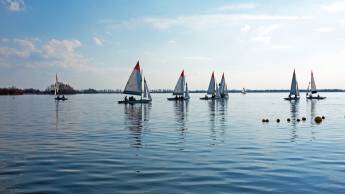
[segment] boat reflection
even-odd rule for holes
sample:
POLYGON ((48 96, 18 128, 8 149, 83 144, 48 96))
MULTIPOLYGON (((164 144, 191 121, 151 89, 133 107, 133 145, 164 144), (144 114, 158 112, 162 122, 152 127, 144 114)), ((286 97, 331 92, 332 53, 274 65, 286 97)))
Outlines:
POLYGON ((174 110, 176 118, 178 129, 178 130, 183 138, 184 140, 185 133, 187 129, 185 125, 187 120, 188 110, 188 101, 176 101, 172 104, 174 104, 174 110))
POLYGON ((132 148, 141 148, 142 146, 142 131, 144 127, 144 122, 150 121, 149 120, 149 113, 151 108, 151 104, 140 104, 132 105, 126 104, 128 105, 124 105, 125 121, 125 125, 128 129, 129 130, 132 141, 130 144, 132 148))
POLYGON ((291 139, 289 139, 293 142, 298 138, 297 131, 296 132, 297 124, 297 119, 299 116, 299 101, 290 101, 290 109, 291 119, 291 123, 293 127, 291 133, 291 139))
POLYGON ((59 101, 55 101, 55 129, 57 130, 59 126, 59 101))
MULTIPOLYGON (((214 141, 216 141, 216 121, 215 123, 216 117, 216 101, 212 100, 210 100, 209 102, 208 100, 209 116, 210 131, 211 133, 210 138, 214 141)), ((215 145, 215 143, 212 143, 212 145, 215 145)))

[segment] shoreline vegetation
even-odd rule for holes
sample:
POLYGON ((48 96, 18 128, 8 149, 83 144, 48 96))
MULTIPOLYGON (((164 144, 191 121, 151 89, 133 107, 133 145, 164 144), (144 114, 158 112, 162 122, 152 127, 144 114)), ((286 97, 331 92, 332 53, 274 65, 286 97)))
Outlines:
MULTIPOLYGON (((54 93, 54 85, 50 86, 45 90, 41 90, 32 88, 23 89, 14 87, 14 86, 6 88, 0 88, 0 95, 53 95, 54 93)), ((59 93, 62 95, 81 94, 105 94, 122 93, 122 90, 118 89, 114 90, 112 89, 108 89, 98 90, 90 88, 88 89, 77 90, 66 84, 62 84, 62 86, 59 93)), ((246 93, 285 93, 290 91, 287 89, 248 89, 247 88, 246 93)), ((166 89, 154 89, 149 91, 151 92, 149 93, 172 93, 173 91, 174 90, 166 89)), ((345 89, 320 89, 319 92, 345 92, 345 89)), ((192 93, 206 93, 206 90, 193 90, 189 92, 192 93)), ((243 91, 234 89, 227 92, 232 93, 240 93, 243 91)), ((307 90, 303 89, 305 90, 300 90, 300 92, 306 92, 307 90)))

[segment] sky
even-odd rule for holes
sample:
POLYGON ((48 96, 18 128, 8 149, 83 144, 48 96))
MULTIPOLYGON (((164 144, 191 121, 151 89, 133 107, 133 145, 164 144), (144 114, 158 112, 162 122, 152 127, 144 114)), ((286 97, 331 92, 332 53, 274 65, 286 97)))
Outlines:
POLYGON ((123 89, 135 64, 139 60, 150 89, 168 88, 173 89, 182 69, 185 70, 186 79, 190 89, 207 89, 211 73, 215 71, 216 78, 219 82, 224 71, 229 89, 289 89, 293 71, 295 68, 300 88, 306 88, 310 79, 310 71, 313 70, 318 88, 345 88, 345 1, 297 0, 268 0, 262 1, 236 0, 164 0, 101 0, 61 0, 57 1, 37 0, 0 0, 0 87, 16 86, 20 88, 32 88, 44 89, 54 82, 56 72, 61 82, 68 83, 77 89, 95 88, 100 89, 123 89))

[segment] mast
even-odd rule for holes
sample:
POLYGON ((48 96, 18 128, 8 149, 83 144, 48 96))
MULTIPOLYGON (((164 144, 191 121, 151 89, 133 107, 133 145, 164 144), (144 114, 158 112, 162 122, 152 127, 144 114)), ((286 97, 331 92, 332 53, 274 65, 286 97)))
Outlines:
POLYGON ((138 61, 133 70, 128 80, 123 93, 125 94, 136 95, 141 96, 142 94, 142 77, 141 75, 139 61, 138 61))
POLYGON ((185 77, 184 72, 184 71, 183 69, 178 80, 174 89, 173 94, 174 95, 184 95, 185 77))

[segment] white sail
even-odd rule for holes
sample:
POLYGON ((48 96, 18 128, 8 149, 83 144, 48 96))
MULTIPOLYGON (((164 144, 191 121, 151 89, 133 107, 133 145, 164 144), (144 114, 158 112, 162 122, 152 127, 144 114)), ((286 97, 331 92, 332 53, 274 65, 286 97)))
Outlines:
POLYGON ((313 94, 317 93, 316 85, 315 82, 313 74, 313 72, 311 72, 311 93, 313 94))
POLYGON ((54 90, 54 95, 57 95, 59 91, 59 86, 57 74, 56 73, 56 78, 54 90))
POLYGON ((190 98, 187 82, 185 85, 185 99, 189 99, 190 98))
POLYGON ((220 84, 219 91, 220 89, 220 94, 224 95, 225 93, 225 88, 226 86, 224 74, 223 72, 222 78, 220 84))
POLYGON ((173 95, 184 95, 185 78, 184 74, 184 70, 183 70, 180 76, 173 92, 173 95))
POLYGON ((147 99, 152 100, 149 90, 145 77, 144 80, 144 91, 143 98, 149 98, 147 99))
POLYGON ((207 92, 207 94, 214 95, 216 91, 215 90, 215 83, 214 72, 213 72, 210 80, 207 92))
POLYGON ((296 78, 295 70, 294 69, 292 80, 291 82, 290 95, 294 95, 299 96, 299 92, 298 85, 296 78))
POLYGON ((221 94, 217 83, 216 86, 216 98, 220 98, 221 96, 221 94))
POLYGON ((123 93, 125 94, 136 95, 140 95, 141 97, 142 89, 142 77, 140 72, 140 68, 139 61, 138 61, 135 67, 128 80, 123 93))

